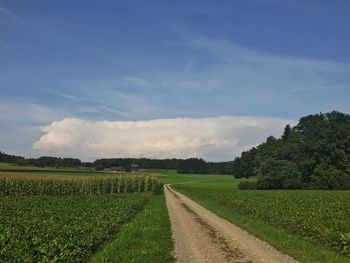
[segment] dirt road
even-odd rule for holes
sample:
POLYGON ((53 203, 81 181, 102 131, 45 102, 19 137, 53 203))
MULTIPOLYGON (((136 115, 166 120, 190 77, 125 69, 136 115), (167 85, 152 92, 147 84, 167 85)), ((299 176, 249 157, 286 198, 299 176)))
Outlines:
POLYGON ((238 262, 243 263, 254 262, 283 263, 294 263, 298 261, 278 251, 265 242, 258 239, 227 221, 219 217, 182 194, 173 190, 169 185, 166 185, 164 190, 172 228, 172 234, 175 245, 174 255, 178 262, 184 263, 209 262, 221 263, 222 262, 238 262))

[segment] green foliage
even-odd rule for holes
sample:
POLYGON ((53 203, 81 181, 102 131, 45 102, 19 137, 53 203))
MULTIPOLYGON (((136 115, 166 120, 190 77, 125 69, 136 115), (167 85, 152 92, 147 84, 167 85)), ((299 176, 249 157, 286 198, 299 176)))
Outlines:
POLYGON ((311 177, 311 184, 313 188, 324 189, 349 189, 350 185, 350 174, 335 168, 334 166, 329 165, 325 163, 316 166, 314 173, 311 177))
POLYGON ((242 153, 241 157, 234 160, 234 174, 237 178, 242 177, 258 176, 258 183, 260 188, 265 189, 299 189, 303 188, 308 189, 312 188, 327 189, 350 189, 350 115, 338 112, 330 112, 330 113, 311 115, 301 118, 298 124, 293 127, 287 125, 280 140, 272 137, 267 138, 266 142, 248 151, 242 153))
POLYGON ((42 196, 20 197, 9 196, 0 198, 0 252, 1 262, 85 262, 101 245, 110 240, 119 232, 122 225, 130 220, 138 211, 142 210, 148 199, 147 194, 110 194, 112 195, 89 196, 42 196))
POLYGON ((233 174, 234 174, 236 178, 243 178, 243 177, 247 178, 253 176, 254 176, 254 163, 255 159, 254 159, 257 152, 256 148, 253 147, 250 151, 242 152, 242 154, 240 158, 235 158, 233 165, 233 174))
POLYGON ((115 193, 125 193, 151 191, 158 192, 161 190, 161 183, 156 179, 148 176, 136 175, 105 176, 101 177, 96 176, 76 177, 54 176, 17 175, 9 174, 1 175, 0 173, 0 196, 19 195, 97 195, 115 193))
POLYGON ((39 167, 78 167, 82 165, 82 163, 79 159, 71 158, 49 157, 45 156, 38 158, 31 158, 27 159, 23 157, 20 156, 10 155, 0 151, 0 162, 9 163, 15 163, 21 166, 29 165, 33 165, 39 167))
POLYGON ((261 191, 237 191, 239 190, 224 191, 220 188, 210 187, 198 187, 193 184, 179 184, 174 187, 197 200, 209 200, 220 206, 226 207, 234 213, 244 215, 261 220, 274 227, 298 236, 306 240, 316 244, 322 244, 344 255, 350 256, 350 226, 349 222, 350 214, 350 191, 297 190, 293 191, 282 190, 276 191, 271 190, 261 191))
POLYGON ((95 170, 97 171, 101 171, 104 170, 105 167, 101 164, 99 164, 95 166, 95 170))
POLYGON ((261 165, 258 171, 258 184, 257 182, 258 189, 300 189, 302 186, 301 177, 301 173, 298 168, 294 163, 288 161, 282 160, 272 160, 267 162, 266 162, 261 165))
MULTIPOLYGON (((0 152, 0 162, 14 163, 20 166, 52 167, 59 168, 65 167, 78 168, 93 168, 97 171, 101 171, 105 168, 118 167, 122 167, 130 173, 134 164, 143 169, 169 169, 187 172, 191 172, 188 164, 194 161, 197 158, 183 159, 159 159, 137 158, 110 158, 98 159, 93 162, 81 162, 79 159, 54 157, 43 156, 38 158, 31 158, 27 159, 20 156, 10 155, 0 152)), ((233 161, 223 162, 205 162, 201 164, 200 173, 207 174, 205 173, 216 174, 233 174, 233 168, 234 164, 233 161)))
POLYGON ((0 151, 0 162, 5 163, 17 163, 21 164, 21 165, 25 163, 25 158, 20 156, 10 155, 0 151))
POLYGON ((203 159, 195 158, 188 158, 190 159, 183 160, 183 161, 179 163, 178 170, 179 173, 202 174, 206 174, 208 173, 208 169, 207 164, 203 159))
POLYGON ((258 187, 257 182, 253 181, 243 181, 239 183, 238 188, 238 189, 243 190, 254 190, 258 189, 258 187))

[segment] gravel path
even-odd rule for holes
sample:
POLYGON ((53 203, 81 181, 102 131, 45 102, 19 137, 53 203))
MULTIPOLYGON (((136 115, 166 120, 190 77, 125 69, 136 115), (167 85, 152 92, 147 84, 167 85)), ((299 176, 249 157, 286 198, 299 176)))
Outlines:
POLYGON ((184 263, 209 262, 213 262, 217 263, 226 262, 249 263, 247 262, 290 263, 296 263, 297 261, 275 249, 265 242, 260 240, 227 221, 221 218, 179 192, 174 191, 169 185, 165 185, 165 195, 171 223, 172 227, 172 235, 175 246, 174 255, 178 262, 184 263))

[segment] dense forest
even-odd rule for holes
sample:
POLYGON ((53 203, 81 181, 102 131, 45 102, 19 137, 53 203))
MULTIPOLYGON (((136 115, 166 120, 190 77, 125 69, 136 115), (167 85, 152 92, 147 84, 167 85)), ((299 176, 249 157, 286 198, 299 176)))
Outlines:
POLYGON ((197 158, 181 159, 159 159, 137 158, 116 158, 98 159, 93 162, 83 162, 78 159, 72 158, 49 157, 45 156, 38 158, 26 158, 19 156, 11 155, 1 152, 0 153, 0 162, 14 163, 20 165, 31 165, 39 167, 87 167, 94 168, 97 170, 103 170, 103 169, 117 166, 122 167, 126 170, 130 169, 131 165, 136 164, 143 169, 171 169, 176 170, 180 173, 223 174, 233 174, 233 161, 225 162, 207 162, 202 159, 197 158))
POLYGON ((298 124, 293 127, 287 124, 281 138, 268 137, 266 141, 258 146, 242 153, 240 157, 234 160, 233 171, 236 178, 247 177, 256 177, 258 182, 245 182, 240 185, 240 189, 346 189, 350 189, 350 115, 334 111, 334 112, 311 115, 301 118, 298 124))

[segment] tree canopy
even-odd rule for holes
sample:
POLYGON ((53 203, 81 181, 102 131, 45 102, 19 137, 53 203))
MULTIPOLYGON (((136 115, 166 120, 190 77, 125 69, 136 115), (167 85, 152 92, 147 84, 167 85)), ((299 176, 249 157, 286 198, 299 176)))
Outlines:
POLYGON ((234 160, 233 171, 236 178, 257 176, 257 183, 256 187, 260 189, 298 189, 302 188, 311 189, 350 189, 350 115, 335 111, 327 113, 321 113, 313 115, 309 115, 300 119, 298 124, 293 127, 287 124, 280 139, 272 137, 268 137, 266 141, 258 146, 242 153, 240 157, 234 160))

